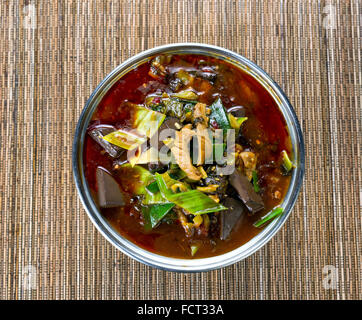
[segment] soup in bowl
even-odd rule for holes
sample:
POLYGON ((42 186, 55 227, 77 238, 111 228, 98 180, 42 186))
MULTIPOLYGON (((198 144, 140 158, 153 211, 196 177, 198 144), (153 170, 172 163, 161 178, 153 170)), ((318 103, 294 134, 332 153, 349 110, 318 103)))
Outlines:
POLYGON ((89 100, 79 122, 75 138, 73 156, 76 183, 83 202, 92 220, 105 236, 122 251, 143 262, 165 269, 183 271, 195 271, 212 269, 235 262, 252 253, 269 240, 285 221, 296 199, 301 183, 304 167, 304 155, 302 135, 295 113, 279 87, 259 68, 241 56, 221 48, 194 44, 177 44, 152 49, 132 58, 113 71, 98 87, 89 100))

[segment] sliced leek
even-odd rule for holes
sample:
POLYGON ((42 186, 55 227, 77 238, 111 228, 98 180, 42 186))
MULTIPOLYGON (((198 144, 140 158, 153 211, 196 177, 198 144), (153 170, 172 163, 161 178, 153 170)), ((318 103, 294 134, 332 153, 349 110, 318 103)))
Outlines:
POLYGON ((132 108, 132 112, 134 121, 132 128, 122 128, 107 135, 102 138, 111 143, 120 147, 128 150, 132 150, 145 142, 146 142, 147 138, 151 138, 157 131, 164 120, 166 115, 156 111, 151 110, 139 105, 130 104, 130 108, 132 108))
POLYGON ((144 225, 146 230, 149 230, 155 228, 159 223, 171 210, 175 205, 172 203, 168 203, 166 204, 157 204, 155 205, 142 207, 142 213, 144 220, 145 225, 144 225))
POLYGON ((254 227, 260 227, 264 225, 266 223, 277 218, 283 213, 284 209, 280 207, 276 207, 270 212, 252 225, 254 225, 254 227))
POLYGON ((226 210, 227 208, 220 204, 216 202, 212 199, 200 191, 196 190, 191 190, 183 192, 173 193, 171 187, 174 184, 180 182, 175 180, 171 179, 167 173, 161 174, 156 173, 156 180, 161 193, 166 199, 187 211, 188 213, 196 215, 226 210))
POLYGON ((282 154, 283 166, 286 171, 286 172, 290 172, 293 168, 294 166, 288 155, 288 153, 284 150, 283 149, 282 154))
POLYGON ((228 116, 230 123, 231 127, 236 130, 239 130, 241 126, 242 123, 248 119, 247 117, 236 117, 229 113, 228 116))

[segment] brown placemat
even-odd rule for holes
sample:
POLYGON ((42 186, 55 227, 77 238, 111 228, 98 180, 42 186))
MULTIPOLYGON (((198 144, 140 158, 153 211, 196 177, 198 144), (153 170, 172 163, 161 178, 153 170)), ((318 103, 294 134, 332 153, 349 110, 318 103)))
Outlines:
POLYGON ((163 0, 141 1, 3 1, 0 5, 0 284, 0 299, 312 299, 362 299, 361 232, 361 47, 361 1, 323 1, 167 1, 163 0), (303 189, 290 219, 272 241, 254 255, 234 265, 217 271, 193 274, 179 274, 157 270, 138 263, 119 252, 106 242, 89 220, 78 198, 73 180, 71 164, 72 140, 78 118, 87 98, 105 75, 127 58, 145 49, 163 44, 188 41, 214 44, 236 51, 260 65, 280 84, 294 106, 303 128, 306 146, 306 174, 303 189))

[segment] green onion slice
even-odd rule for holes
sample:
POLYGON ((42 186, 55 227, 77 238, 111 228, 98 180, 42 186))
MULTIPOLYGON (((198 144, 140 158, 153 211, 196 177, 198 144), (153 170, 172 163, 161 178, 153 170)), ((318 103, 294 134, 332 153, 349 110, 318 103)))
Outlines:
POLYGON ((155 181, 151 182, 148 186, 147 184, 146 189, 150 192, 154 194, 158 192, 159 192, 159 190, 158 186, 157 181, 155 181))
POLYGON ((191 90, 183 90, 176 93, 172 94, 173 97, 179 98, 185 100, 189 100, 193 101, 198 99, 198 95, 194 92, 191 90))
POLYGON ((276 207, 270 212, 252 225, 254 225, 254 227, 260 227, 266 223, 279 217, 284 211, 284 209, 280 207, 276 207))
POLYGON ((130 108, 132 109, 134 120, 133 128, 122 128, 107 135, 102 138, 113 144, 125 149, 130 150, 135 148, 144 143, 147 139, 152 137, 157 131, 166 117, 166 115, 159 112, 148 109, 140 105, 130 104, 130 108))
POLYGON ((144 226, 146 230, 149 230, 155 228, 158 224, 170 211, 175 205, 172 203, 168 203, 166 204, 157 204, 155 205, 142 207, 142 213, 144 220, 145 224, 144 226))
POLYGON ((257 173, 254 169, 252 172, 252 176, 254 191, 258 193, 260 191, 260 187, 258 183, 258 178, 257 173))
POLYGON ((289 172, 293 169, 293 164, 288 155, 286 151, 284 149, 282 152, 283 166, 286 171, 289 172))
POLYGON ((182 192, 174 193, 171 189, 172 185, 176 183, 183 183, 169 177, 168 173, 160 174, 156 173, 156 180, 161 193, 166 199, 182 208, 191 214, 195 215, 208 213, 221 211, 228 209, 220 204, 216 202, 212 199, 203 193, 197 190, 190 190, 182 192))
POLYGON ((194 256, 195 256, 195 255, 197 252, 199 248, 199 245, 191 245, 190 247, 191 251, 191 255, 194 256))
POLYGON ((240 128, 242 123, 246 121, 249 118, 245 117, 236 117, 234 116, 230 113, 228 113, 228 116, 230 124, 232 128, 238 131, 240 128))

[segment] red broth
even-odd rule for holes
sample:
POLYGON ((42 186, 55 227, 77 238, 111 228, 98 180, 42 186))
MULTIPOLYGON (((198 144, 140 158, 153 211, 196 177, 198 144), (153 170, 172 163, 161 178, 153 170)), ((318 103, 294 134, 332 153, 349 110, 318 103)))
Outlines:
MULTIPOLYGON (((197 239, 201 245, 195 258, 203 258, 222 254, 237 248, 248 241, 260 232, 261 228, 255 228, 252 224, 281 202, 287 191, 290 181, 290 176, 282 175, 279 168, 281 151, 286 150, 290 155, 291 151, 291 143, 285 121, 276 103, 268 92, 251 76, 234 66, 224 61, 212 57, 196 55, 174 55, 169 65, 170 69, 183 69, 192 71, 211 66, 217 75, 217 79, 213 85, 201 80, 194 81, 193 88, 199 95, 199 101, 209 105, 219 96, 227 109, 240 105, 248 119, 242 126, 242 131, 246 144, 258 153, 257 169, 259 173, 259 184, 265 209, 252 216, 246 214, 236 226, 227 240, 204 238, 197 239), (279 197, 275 196, 278 191, 279 197)), ((151 231, 145 231, 140 211, 130 191, 130 186, 136 182, 116 172, 114 176, 120 185, 121 190, 127 195, 127 205, 121 208, 101 209, 102 214, 120 234, 141 247, 152 252, 170 257, 183 258, 191 258, 189 241, 180 225, 163 223, 151 231)), ((110 124, 116 127, 125 126, 132 126, 132 117, 124 102, 142 103, 147 95, 154 92, 158 89, 163 89, 167 86, 162 80, 158 81, 149 75, 150 62, 146 62, 124 75, 106 94, 95 111, 89 129, 99 124, 110 124)), ((97 195, 96 170, 99 165, 114 174, 113 164, 114 159, 107 155, 99 145, 87 135, 85 139, 84 150, 84 165, 86 179, 93 194, 97 195)))

